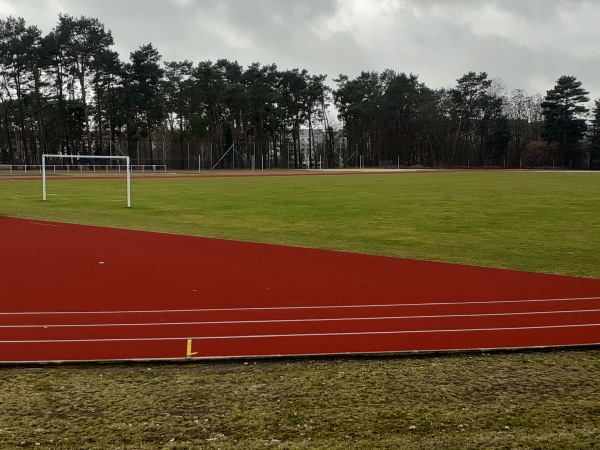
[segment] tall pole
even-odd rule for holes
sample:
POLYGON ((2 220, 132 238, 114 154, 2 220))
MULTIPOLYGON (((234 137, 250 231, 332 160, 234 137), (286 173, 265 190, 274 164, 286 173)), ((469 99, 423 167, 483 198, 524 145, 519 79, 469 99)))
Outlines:
POLYGON ((131 178, 130 161, 130 157, 128 156, 126 157, 127 173, 127 204, 128 208, 131 208, 131 178))
POLYGON ((45 160, 46 156, 44 155, 42 155, 42 168, 43 188, 43 201, 46 201, 47 199, 46 188, 46 173, 45 160))

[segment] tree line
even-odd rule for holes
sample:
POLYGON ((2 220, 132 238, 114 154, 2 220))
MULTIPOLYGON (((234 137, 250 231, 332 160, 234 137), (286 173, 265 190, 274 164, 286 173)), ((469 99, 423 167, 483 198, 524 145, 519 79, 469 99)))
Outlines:
POLYGON ((503 166, 507 167, 550 166, 597 168, 600 164, 600 104, 598 100, 588 121, 588 93, 574 76, 562 76, 545 97, 516 90, 507 94, 500 81, 489 78, 486 72, 470 72, 458 79, 452 89, 433 89, 420 82, 417 75, 392 70, 364 72, 353 79, 343 74, 332 80, 336 87, 329 87, 326 75, 313 75, 303 69, 281 70, 277 66, 254 63, 244 68, 237 61, 164 61, 153 44, 142 45, 124 62, 114 50, 112 34, 98 19, 60 14, 57 25, 45 36, 37 26, 28 26, 23 18, 8 17, 0 22, 0 163, 39 164, 42 154, 129 155, 136 164, 167 164, 172 168, 235 167, 259 163, 271 167, 336 167, 363 164, 370 166, 503 166))

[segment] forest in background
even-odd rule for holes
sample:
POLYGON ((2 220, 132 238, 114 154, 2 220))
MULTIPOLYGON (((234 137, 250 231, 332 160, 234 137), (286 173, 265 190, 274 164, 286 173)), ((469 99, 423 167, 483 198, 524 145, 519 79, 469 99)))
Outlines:
POLYGON ((354 79, 342 74, 328 82, 327 75, 314 75, 303 69, 280 70, 276 64, 241 66, 237 61, 163 61, 159 51, 151 44, 142 45, 123 62, 113 49, 114 41, 110 31, 95 18, 60 15, 54 29, 46 35, 22 18, 0 19, 0 164, 40 164, 42 154, 129 155, 135 164, 164 164, 173 169, 219 168, 246 167, 252 164, 286 168, 356 166, 360 164, 371 167, 417 166, 428 167, 555 167, 600 169, 600 99, 589 112, 587 92, 575 76, 562 75, 544 96, 517 90, 508 93, 500 80, 489 78, 486 72, 469 72, 459 78, 453 88, 433 89, 420 82, 418 75, 392 70, 363 72, 354 79))

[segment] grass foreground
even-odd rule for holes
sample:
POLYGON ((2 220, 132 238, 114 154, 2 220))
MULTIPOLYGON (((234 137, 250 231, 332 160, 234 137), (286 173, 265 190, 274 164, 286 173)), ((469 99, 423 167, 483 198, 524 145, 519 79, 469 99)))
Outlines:
POLYGON ((424 356, 264 360, 176 364, 153 364, 10 367, 1 368, 0 448, 21 448, 234 449, 280 448, 285 449, 468 449, 472 448, 533 449, 572 449, 597 448, 600 436, 599 368, 600 350, 424 356))
MULTIPOLYGON (((249 360, 205 362, 22 366, 0 366, 0 448, 235 449, 372 449, 573 449, 598 448, 600 440, 600 349, 576 349, 523 352, 249 360)), ((0 215, 325 248, 600 278, 600 241, 599 174, 478 172, 394 175, 244 178, 133 179, 133 209, 125 208, 124 180, 51 180, 48 203, 42 203, 40 181, 0 182, 0 215)))

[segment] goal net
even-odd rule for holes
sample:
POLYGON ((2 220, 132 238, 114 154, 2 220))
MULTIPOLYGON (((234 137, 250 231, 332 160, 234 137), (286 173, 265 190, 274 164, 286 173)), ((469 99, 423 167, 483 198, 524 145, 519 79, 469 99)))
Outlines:
POLYGON ((46 201, 47 199, 46 161, 48 159, 65 159, 78 160, 82 159, 99 160, 125 160, 126 168, 127 190, 127 207, 131 207, 131 175, 130 156, 106 156, 84 155, 47 154, 42 154, 42 169, 43 191, 43 200, 46 201))

